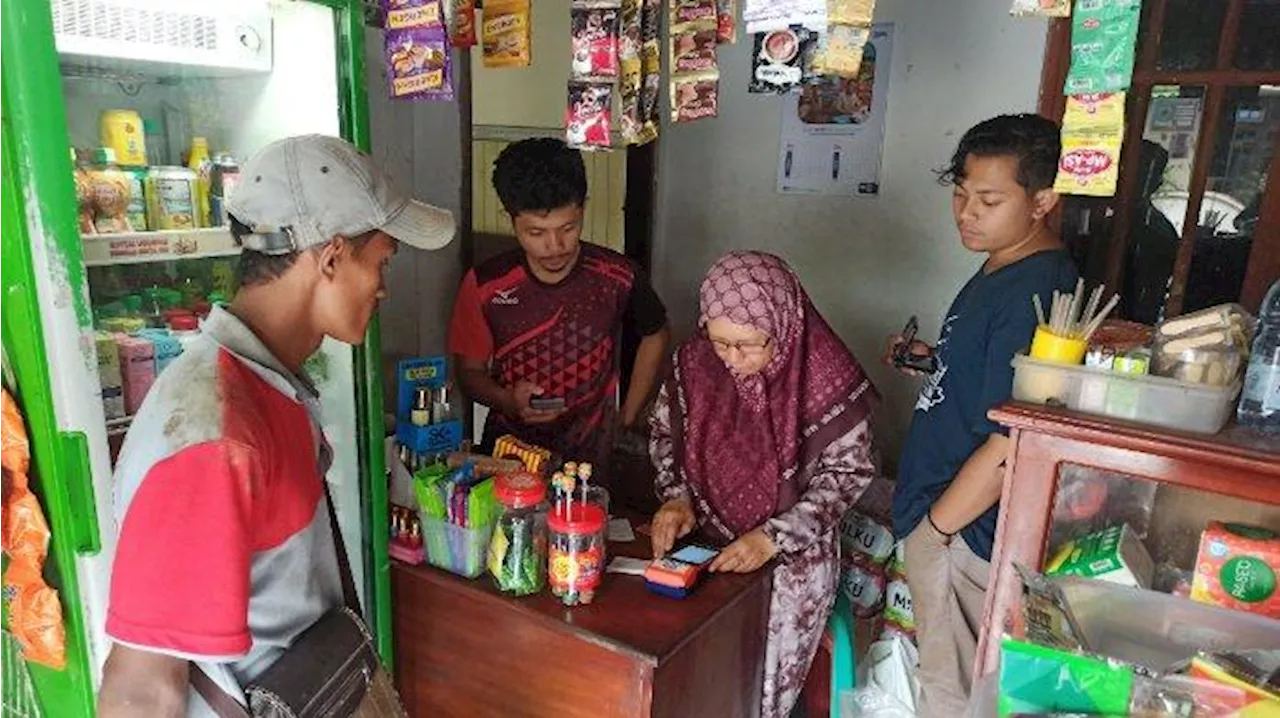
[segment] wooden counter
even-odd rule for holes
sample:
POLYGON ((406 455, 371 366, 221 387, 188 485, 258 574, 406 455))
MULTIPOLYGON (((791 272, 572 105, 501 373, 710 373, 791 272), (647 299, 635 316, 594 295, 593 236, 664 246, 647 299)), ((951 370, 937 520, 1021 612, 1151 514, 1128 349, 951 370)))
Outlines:
MULTIPOLYGON (((674 600, 648 594, 639 577, 608 574, 592 605, 567 608, 548 592, 529 598, 511 598, 498 593, 487 575, 473 581, 427 566, 410 566, 393 562, 392 577, 397 684, 411 716, 425 718, 504 718, 521 716, 559 718, 679 716, 751 717, 759 715, 771 579, 769 567, 749 575, 712 575, 686 600, 674 600)), ((636 543, 609 545, 610 555, 647 556, 648 537, 640 534, 636 543)))
POLYGON ((1180 562, 1194 563, 1196 543, 1207 519, 1223 519, 1268 526, 1280 525, 1280 439, 1233 427, 1212 436, 1162 429, 1124 421, 1014 402, 991 411, 989 417, 1010 429, 1011 449, 1005 472, 999 520, 976 668, 978 678, 998 666, 1000 637, 1007 632, 1015 632, 1021 610, 1021 582, 1013 564, 1042 568, 1048 547, 1057 492, 1064 467, 1072 466, 1123 475, 1137 481, 1155 482, 1159 491, 1152 530, 1163 534, 1153 547, 1169 551, 1175 537, 1188 538, 1180 562))

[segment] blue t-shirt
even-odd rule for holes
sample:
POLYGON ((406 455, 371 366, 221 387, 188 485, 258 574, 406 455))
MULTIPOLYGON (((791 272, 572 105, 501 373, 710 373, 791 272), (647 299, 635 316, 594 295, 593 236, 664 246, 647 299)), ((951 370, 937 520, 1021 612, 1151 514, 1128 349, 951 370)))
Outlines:
MULTIPOLYGON (((1065 249, 1039 252, 986 275, 980 270, 965 284, 948 311, 936 347, 937 371, 925 379, 901 457, 893 506, 894 531, 902 539, 912 532, 958 473, 969 457, 995 432, 1006 432, 987 417, 988 410, 1010 399, 1013 379, 1012 357, 1029 346, 1037 322, 1031 296, 1038 293, 1045 308, 1051 307, 1053 290, 1074 291, 1077 271, 1065 249)), ((984 559, 990 561, 998 513, 998 503, 959 533, 971 550, 984 559)))

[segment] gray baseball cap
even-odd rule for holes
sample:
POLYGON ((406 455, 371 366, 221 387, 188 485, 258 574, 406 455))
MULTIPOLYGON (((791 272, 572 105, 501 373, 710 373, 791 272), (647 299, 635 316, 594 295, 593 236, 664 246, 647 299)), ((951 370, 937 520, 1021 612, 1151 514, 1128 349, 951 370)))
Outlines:
POLYGON ((325 244, 337 235, 355 237, 377 229, 406 244, 421 249, 439 249, 450 243, 457 229, 451 212, 407 198, 396 189, 369 156, 341 138, 319 135, 302 135, 275 141, 251 157, 241 169, 239 182, 227 201, 227 213, 253 232, 242 238, 243 247, 268 254, 286 254, 325 244))

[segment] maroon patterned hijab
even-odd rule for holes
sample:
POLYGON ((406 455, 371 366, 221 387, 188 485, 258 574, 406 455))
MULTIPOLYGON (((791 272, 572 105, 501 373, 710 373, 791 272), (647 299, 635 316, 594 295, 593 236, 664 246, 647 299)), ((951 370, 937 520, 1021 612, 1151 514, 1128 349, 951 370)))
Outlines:
POLYGON ((700 289, 700 332, 676 349, 675 373, 668 388, 673 401, 677 469, 713 514, 711 523, 730 539, 750 531, 796 503, 807 488, 813 468, 823 451, 866 419, 879 396, 860 365, 813 306, 792 269, 779 257, 761 252, 741 251, 725 255, 712 266, 700 289), (706 322, 721 317, 768 334, 775 346, 774 357, 762 372, 734 378, 705 335, 706 322))

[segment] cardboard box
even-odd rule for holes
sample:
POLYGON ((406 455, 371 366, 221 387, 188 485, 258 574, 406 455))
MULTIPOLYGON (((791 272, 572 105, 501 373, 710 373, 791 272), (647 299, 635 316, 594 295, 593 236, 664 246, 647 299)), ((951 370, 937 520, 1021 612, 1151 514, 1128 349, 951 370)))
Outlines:
POLYGON ((1194 573, 1191 595, 1191 600, 1280 619, 1280 590, 1277 586, 1277 575, 1280 571, 1280 536, 1268 529, 1220 522, 1211 522, 1202 535, 1194 573))
POLYGON ((1126 523, 1109 527, 1065 543, 1059 550, 1045 571, 1046 575, 1077 576, 1107 581, 1133 587, 1149 588, 1154 570, 1153 560, 1133 531, 1126 523))

